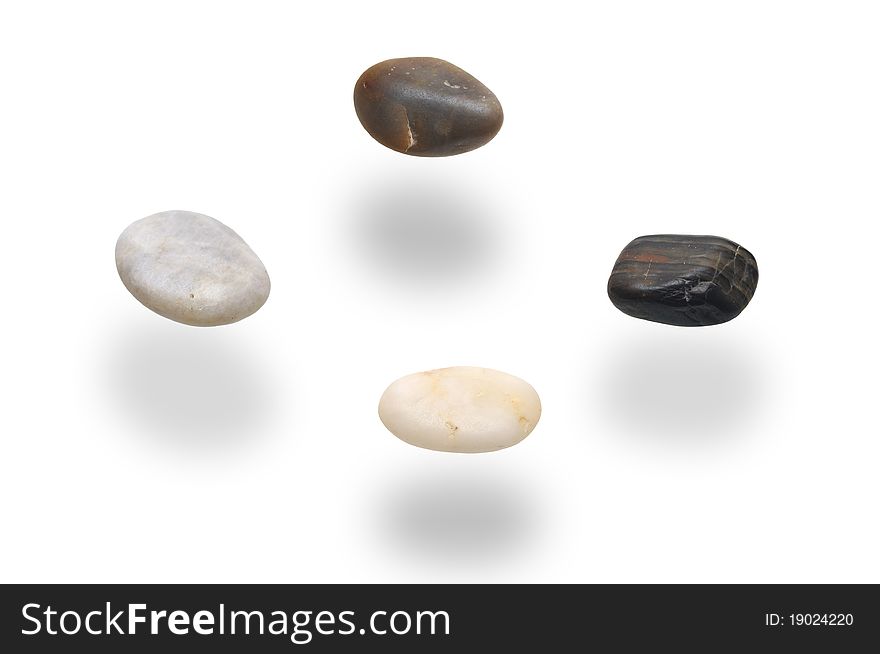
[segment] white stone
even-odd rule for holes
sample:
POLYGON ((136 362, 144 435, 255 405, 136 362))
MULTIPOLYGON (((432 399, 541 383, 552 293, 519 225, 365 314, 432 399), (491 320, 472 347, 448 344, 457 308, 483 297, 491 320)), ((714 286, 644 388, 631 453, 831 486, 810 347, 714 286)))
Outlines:
POLYGON ((494 451, 514 445, 524 439, 535 427, 541 415, 540 400, 535 390, 525 381, 503 372, 479 367, 452 367, 413 374, 397 380, 387 388, 379 402, 379 416, 384 425, 395 435, 406 442, 419 447, 440 451, 473 453, 494 451))
POLYGON ((116 246, 116 265, 125 287, 146 307, 171 320, 195 326, 213 326, 233 323, 255 313, 265 302, 270 292, 270 281, 263 263, 238 234, 220 222, 205 215, 186 211, 168 211, 149 216, 133 223, 122 232, 116 246))

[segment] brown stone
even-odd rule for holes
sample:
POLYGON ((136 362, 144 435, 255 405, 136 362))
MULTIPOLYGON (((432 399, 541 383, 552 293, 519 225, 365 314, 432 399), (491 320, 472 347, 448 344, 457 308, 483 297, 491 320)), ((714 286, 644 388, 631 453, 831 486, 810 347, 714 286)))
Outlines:
POLYGON ((426 57, 389 59, 370 67, 358 79, 354 92, 354 104, 359 120, 370 135, 383 145, 399 152, 419 156, 449 156, 473 150, 487 143, 498 133, 503 121, 502 108, 496 96, 478 80, 465 71, 441 59, 426 57))

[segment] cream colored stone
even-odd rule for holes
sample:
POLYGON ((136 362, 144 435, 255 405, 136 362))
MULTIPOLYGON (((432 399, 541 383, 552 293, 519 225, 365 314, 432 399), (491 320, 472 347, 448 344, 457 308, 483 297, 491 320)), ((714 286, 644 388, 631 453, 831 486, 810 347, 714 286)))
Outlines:
POLYGON ((125 287, 143 304, 158 314, 175 321, 196 326, 213 326, 233 323, 254 313, 265 303, 270 291, 269 277, 260 259, 235 232, 217 220, 201 214, 185 211, 166 211, 136 221, 123 231, 116 244, 116 265, 125 287))
POLYGON ((408 375, 392 383, 383 394, 379 403, 379 416, 386 427, 395 435, 406 442, 416 446, 434 450, 470 453, 489 452, 509 447, 523 440, 534 428, 541 415, 540 400, 535 390, 525 381, 503 372, 479 367, 452 367, 408 375))

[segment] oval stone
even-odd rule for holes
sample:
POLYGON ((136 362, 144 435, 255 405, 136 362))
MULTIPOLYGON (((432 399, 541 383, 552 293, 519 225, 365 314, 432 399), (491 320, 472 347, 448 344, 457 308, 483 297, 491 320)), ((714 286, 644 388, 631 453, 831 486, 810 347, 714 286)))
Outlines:
POLYGON ((168 211, 149 216, 133 223, 122 232, 116 244, 116 264, 122 282, 135 298, 151 310, 174 321, 195 326, 213 326, 234 323, 254 313, 265 303, 270 291, 270 281, 263 263, 238 234, 220 222, 206 215, 185 211, 168 211))
POLYGON ((354 103, 358 118, 368 133, 380 143, 398 152, 420 156, 449 156, 473 150, 489 142, 500 130, 503 120, 502 108, 496 96, 478 80, 465 71, 444 60, 428 57, 388 59, 366 70, 358 80, 354 92, 354 103))
POLYGON ((754 256, 740 245, 725 238, 712 236, 670 235, 640 236, 626 246, 616 261, 608 282, 608 294, 613 304, 624 313, 637 318, 678 326, 705 326, 723 323, 736 317, 750 302, 758 284, 758 269, 754 256))
POLYGON ((495 451, 514 445, 524 439, 535 427, 541 415, 540 399, 534 389, 523 380, 503 372, 479 367, 452 367, 408 375, 392 383, 383 394, 379 403, 379 416, 384 425, 396 436, 407 443, 427 449, 451 452, 476 453, 495 451))

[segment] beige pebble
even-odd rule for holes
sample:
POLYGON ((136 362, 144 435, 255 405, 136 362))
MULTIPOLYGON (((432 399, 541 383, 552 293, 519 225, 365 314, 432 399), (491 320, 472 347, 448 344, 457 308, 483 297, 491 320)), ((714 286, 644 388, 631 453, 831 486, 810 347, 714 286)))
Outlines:
POLYGON ((379 403, 379 415, 386 428, 402 440, 416 446, 439 451, 473 453, 488 452, 512 446, 524 439, 534 428, 540 418, 541 406, 537 393, 527 382, 503 372, 480 367, 452 367, 408 375, 392 383, 383 394, 379 403))

